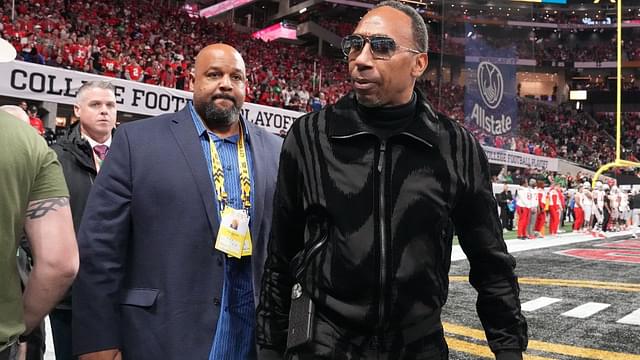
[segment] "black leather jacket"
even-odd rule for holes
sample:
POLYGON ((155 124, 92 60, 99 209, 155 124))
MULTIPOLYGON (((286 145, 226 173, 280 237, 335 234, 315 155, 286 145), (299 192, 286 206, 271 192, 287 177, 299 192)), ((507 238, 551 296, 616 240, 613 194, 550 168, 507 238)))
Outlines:
POLYGON ((339 329, 338 333, 366 335, 378 342, 391 344, 391 351, 421 337, 441 331, 440 312, 447 299, 452 240, 455 228, 462 246, 471 263, 470 282, 479 291, 477 309, 493 352, 522 352, 527 346, 527 325, 520 309, 519 288, 514 272, 515 259, 507 253, 491 185, 487 158, 473 135, 454 121, 434 112, 422 96, 418 97, 416 118, 401 132, 383 140, 372 134, 359 118, 353 94, 349 94, 332 107, 303 116, 294 124, 284 143, 275 198, 272 234, 257 314, 257 342, 262 349, 283 353, 286 346, 287 322, 292 284, 299 281, 314 301, 318 313, 339 329), (308 266, 295 276, 295 270, 306 252, 309 259, 308 266))
POLYGON ((92 185, 97 174, 94 161, 91 147, 88 141, 82 137, 80 130, 79 122, 75 122, 62 137, 58 138, 57 143, 50 147, 55 151, 62 166, 66 182, 70 192, 70 203, 74 226, 74 230, 78 230, 83 211, 92 185))
MULTIPOLYGON (((90 144, 86 139, 82 138, 80 130, 80 123, 77 122, 69 128, 65 134, 58 138, 57 143, 50 147, 56 152, 59 161, 62 167, 66 182, 69 189, 70 198, 69 198, 75 232, 78 231, 83 212, 93 183, 97 174, 90 144)), ((71 309, 71 291, 69 291, 63 300, 56 308, 61 309, 71 309)))

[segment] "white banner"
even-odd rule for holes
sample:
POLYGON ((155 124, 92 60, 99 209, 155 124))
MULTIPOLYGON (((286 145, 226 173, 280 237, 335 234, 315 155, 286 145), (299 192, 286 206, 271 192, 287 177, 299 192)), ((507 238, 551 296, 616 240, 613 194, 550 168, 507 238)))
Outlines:
POLYGON ((261 126, 276 134, 282 134, 286 133, 297 118, 305 114, 305 113, 262 105, 245 102, 242 111, 245 118, 257 125, 261 126))
POLYGON ((517 167, 540 169, 550 171, 558 171, 558 159, 539 156, 486 146, 482 146, 487 156, 490 163, 495 164, 500 164, 517 167))
MULTIPOLYGON (((0 95, 35 101, 42 101, 74 105, 76 92, 84 82, 98 80, 111 82, 115 86, 118 111, 154 116, 180 110, 192 96, 191 92, 152 85, 81 72, 46 66, 19 61, 14 61, 7 63, 0 63, 0 70, 1 78, 6 80, 0 82, 0 95)), ((304 113, 249 103, 245 103, 242 110, 245 117, 254 123, 262 126, 274 133, 286 132, 294 121, 304 113)))

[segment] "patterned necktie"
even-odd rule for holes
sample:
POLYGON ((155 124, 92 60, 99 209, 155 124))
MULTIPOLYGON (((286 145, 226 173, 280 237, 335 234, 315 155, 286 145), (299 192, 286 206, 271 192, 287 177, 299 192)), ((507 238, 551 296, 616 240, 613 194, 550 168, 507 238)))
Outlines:
POLYGON ((98 162, 100 167, 101 166, 110 148, 106 145, 97 145, 93 147, 94 154, 95 153, 99 160, 98 162))

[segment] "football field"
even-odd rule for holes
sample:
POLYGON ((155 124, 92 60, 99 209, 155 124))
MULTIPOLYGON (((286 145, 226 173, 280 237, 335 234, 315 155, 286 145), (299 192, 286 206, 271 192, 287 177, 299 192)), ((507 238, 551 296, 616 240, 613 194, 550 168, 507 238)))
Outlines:
MULTIPOLYGON (((508 240, 508 246, 517 263, 516 272, 520 281, 522 309, 529 325, 529 347, 524 359, 567 359, 640 360, 640 239, 633 238, 630 232, 607 235, 607 239, 578 234, 562 234, 554 238, 527 240, 508 240)), ((450 275, 450 289, 448 302, 443 311, 447 339, 451 352, 450 359, 473 359, 494 358, 485 342, 485 336, 475 310, 476 293, 467 280, 469 264, 460 251, 454 252, 450 275)))
MULTIPOLYGON (((524 359, 532 360, 557 359, 640 360, 640 239, 633 238, 630 232, 612 234, 607 238, 595 238, 589 235, 567 233, 554 237, 530 240, 507 240, 507 246, 517 262, 516 272, 520 281, 522 309, 529 325, 529 347, 524 359)), ((493 355, 486 343, 485 336, 475 309, 476 293, 467 280, 469 265, 459 246, 455 246, 452 256, 449 296, 442 317, 452 360, 492 359, 493 355)), ((53 346, 47 321, 48 332, 46 360, 54 360, 53 346)))

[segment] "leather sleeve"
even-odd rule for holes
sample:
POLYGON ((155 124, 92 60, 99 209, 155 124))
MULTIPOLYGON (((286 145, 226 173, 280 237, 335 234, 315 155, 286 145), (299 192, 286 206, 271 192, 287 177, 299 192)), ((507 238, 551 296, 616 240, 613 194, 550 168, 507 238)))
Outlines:
POLYGON ((462 135, 468 144, 466 153, 458 156, 468 163, 465 183, 467 184, 464 194, 454 210, 453 218, 460 243, 470 263, 470 283, 478 292, 477 311, 485 331, 490 348, 495 353, 506 350, 521 352, 525 350, 528 342, 526 321, 521 311, 518 282, 514 272, 516 264, 515 259, 508 253, 503 237, 495 200, 492 193, 488 160, 481 146, 466 130, 462 135))
POLYGON ((280 158, 280 163, 274 200, 272 224, 272 228, 268 248, 268 252, 261 287, 260 300, 257 310, 256 336, 259 348, 284 354, 286 346, 291 289, 295 281, 290 270, 290 263, 295 254, 304 247, 304 213, 302 197, 302 182, 303 176, 299 166, 302 149, 300 124, 304 119, 299 119, 292 127, 284 142, 280 158))

